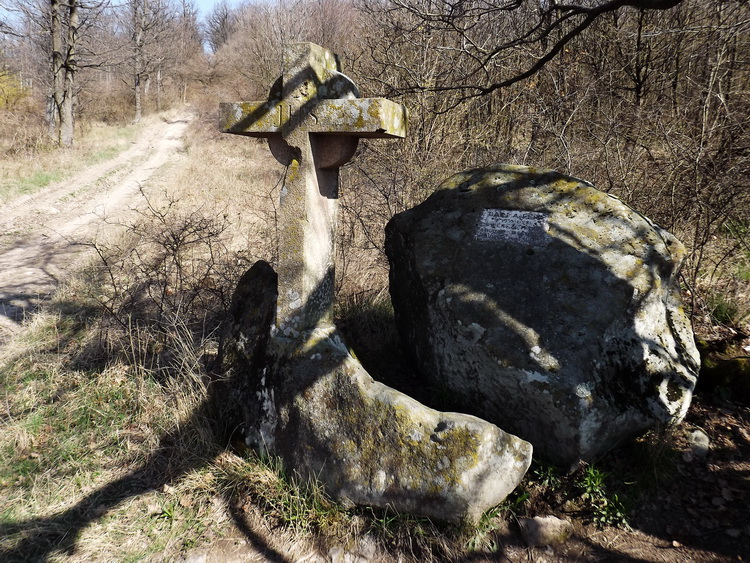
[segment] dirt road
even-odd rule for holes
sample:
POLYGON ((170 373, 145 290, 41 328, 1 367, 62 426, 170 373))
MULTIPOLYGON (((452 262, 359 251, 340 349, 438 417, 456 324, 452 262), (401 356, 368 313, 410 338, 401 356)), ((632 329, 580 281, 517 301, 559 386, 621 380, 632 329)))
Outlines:
POLYGON ((188 113, 169 120, 157 120, 145 126, 132 146, 115 158, 87 168, 73 177, 49 186, 38 192, 20 197, 0 208, 0 343, 16 330, 26 315, 34 310, 49 297, 67 270, 80 263, 85 248, 74 243, 92 239, 113 228, 112 219, 134 207, 139 199, 139 187, 145 187, 164 166, 180 156, 184 135, 191 117, 188 113))

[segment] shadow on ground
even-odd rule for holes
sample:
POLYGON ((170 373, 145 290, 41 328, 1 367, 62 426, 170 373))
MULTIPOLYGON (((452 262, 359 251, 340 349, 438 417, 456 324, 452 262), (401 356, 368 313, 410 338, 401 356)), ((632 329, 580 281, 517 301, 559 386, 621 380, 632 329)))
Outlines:
MULTIPOLYGON (((213 386, 215 393, 196 409, 190 419, 178 428, 162 436, 157 449, 142 465, 122 478, 115 480, 91 493, 72 507, 54 515, 8 524, 0 524, 0 536, 7 538, 18 537, 15 548, 0 551, 0 561, 6 562, 27 561, 46 561, 59 554, 75 556, 78 538, 85 528, 98 520, 127 499, 160 489, 176 482, 190 471, 209 465, 225 448, 217 444, 216 448, 199 454, 179 449, 176 445, 187 442, 182 436, 196 433, 206 426, 206 421, 215 419, 217 395, 221 393, 221 385, 213 386)), ((239 529, 257 552, 270 561, 281 563, 288 560, 275 550, 242 519, 230 506, 229 511, 239 529)))

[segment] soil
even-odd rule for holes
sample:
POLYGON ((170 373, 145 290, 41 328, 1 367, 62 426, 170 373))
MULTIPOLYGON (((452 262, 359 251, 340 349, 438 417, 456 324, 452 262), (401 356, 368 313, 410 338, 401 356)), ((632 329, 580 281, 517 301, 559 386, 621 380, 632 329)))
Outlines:
POLYGON ((415 536, 405 538, 402 532, 386 532, 373 525, 372 514, 363 513, 356 537, 322 538, 317 545, 284 542, 285 530, 268 513, 264 515, 250 495, 239 498, 230 510, 243 535, 226 538, 187 552, 181 561, 193 563, 239 561, 383 562, 403 561, 510 562, 564 563, 573 561, 620 562, 699 562, 744 561, 750 559, 750 407, 711 396, 697 395, 685 422, 675 429, 654 432, 599 459, 595 465, 606 473, 606 486, 609 499, 616 493, 626 507, 626 522, 596 522, 599 513, 580 499, 580 489, 574 485, 586 469, 583 465, 569 475, 559 472, 559 481, 554 487, 543 483, 536 464, 510 500, 526 498, 511 509, 500 512, 487 527, 490 531, 476 536, 474 551, 465 551, 466 537, 449 528, 431 527, 415 536), (529 547, 522 537, 519 521, 536 516, 554 516, 572 523, 571 537, 556 545, 529 547), (710 443, 707 453, 698 451, 689 438, 697 429, 707 433, 710 443))
POLYGON ((66 272, 80 263, 86 244, 116 228, 116 219, 141 203, 139 187, 144 186, 169 162, 180 157, 184 136, 192 116, 187 113, 169 120, 156 120, 146 125, 132 146, 114 158, 89 167, 72 177, 29 195, 20 197, 3 206, 0 216, 0 342, 18 329, 24 317, 35 310, 50 295, 66 272))
POLYGON ((648 436, 609 454, 596 464, 608 473, 607 485, 610 492, 619 495, 627 509, 627 527, 598 526, 590 521, 597 515, 588 508, 579 510, 559 495, 546 493, 547 498, 531 499, 530 513, 534 515, 553 514, 573 521, 575 530, 571 539, 537 560, 558 561, 738 561, 750 559, 750 408, 715 397, 697 395, 686 419, 678 428, 648 436), (706 433, 710 441, 707 453, 699 452, 690 439, 696 431, 706 433))
MULTIPOLYGON (((719 389, 706 389, 697 395, 686 420, 678 429, 646 437, 599 460, 596 465, 608 473, 608 492, 622 498, 627 510, 627 527, 595 524, 596 512, 575 500, 571 483, 576 483, 576 474, 562 477, 557 487, 544 483, 532 471, 523 486, 528 500, 494 518, 494 530, 487 533, 471 556, 445 551, 420 552, 419 541, 393 544, 363 537, 353 543, 345 538, 314 547, 289 545, 292 540, 282 531, 269 529, 267 519, 246 499, 237 503, 237 513, 232 515, 234 533, 184 555, 184 561, 272 560, 277 561, 433 560, 502 561, 732 561, 750 559, 750 407, 726 398, 719 389), (554 546, 528 548, 520 536, 518 518, 554 515, 572 522, 574 531, 569 540, 554 546), (705 433, 710 441, 707 453, 690 442, 698 429, 705 433)), ((90 167, 73 177, 32 195, 21 197, 2 207, 0 218, 0 342, 18 329, 23 318, 42 304, 66 273, 78 263, 87 247, 79 243, 101 236, 115 225, 115 218, 140 204, 139 187, 148 183, 167 164, 181 158, 182 141, 191 117, 187 114, 172 120, 150 123, 131 147, 114 159, 90 167)))

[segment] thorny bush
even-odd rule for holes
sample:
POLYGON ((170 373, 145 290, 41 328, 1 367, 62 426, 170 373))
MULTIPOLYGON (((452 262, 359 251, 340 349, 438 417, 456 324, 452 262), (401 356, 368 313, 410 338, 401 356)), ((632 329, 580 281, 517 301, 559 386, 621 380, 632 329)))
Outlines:
POLYGON ((133 345, 127 347, 128 359, 150 367, 169 368, 186 345, 196 349, 213 347, 217 337, 217 331, 228 308, 236 281, 250 263, 246 256, 231 249, 227 214, 203 207, 186 210, 181 209, 175 197, 165 194, 164 203, 158 205, 141 190, 146 206, 135 211, 135 220, 121 224, 125 233, 113 243, 97 241, 83 243, 93 248, 99 259, 92 268, 96 283, 92 288, 92 296, 102 310, 104 343, 111 347, 114 333, 124 331, 133 345))

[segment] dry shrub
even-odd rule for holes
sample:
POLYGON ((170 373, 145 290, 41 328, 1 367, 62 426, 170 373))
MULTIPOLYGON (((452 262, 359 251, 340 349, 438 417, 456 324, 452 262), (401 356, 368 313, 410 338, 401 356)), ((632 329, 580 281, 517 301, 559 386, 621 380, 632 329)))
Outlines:
POLYGON ((12 111, 6 110, 0 110, 0 152, 10 157, 32 155, 52 147, 43 118, 43 112, 34 110, 39 109, 30 107, 25 109, 16 108, 12 111))
POLYGON ((130 88, 123 86, 116 88, 105 88, 103 84, 97 83, 81 92, 81 107, 84 119, 111 124, 123 125, 132 121, 134 116, 134 97, 130 88))
POLYGON ((194 364, 193 352, 205 347, 215 335, 229 304, 235 282, 250 262, 241 255, 230 250, 228 244, 228 222, 226 213, 210 213, 201 208, 181 209, 173 196, 166 196, 164 205, 157 205, 141 190, 146 206, 137 211, 135 219, 122 225, 124 234, 111 243, 96 241, 88 242, 100 259, 90 267, 89 276, 98 283, 90 288, 89 294, 102 308, 106 340, 113 340, 119 346, 107 345, 111 349, 119 349, 124 339, 128 344, 122 348, 128 361, 155 369, 183 370, 185 362, 194 364))
POLYGON ((205 373, 217 349, 221 325, 239 277, 258 259, 273 260, 275 255, 275 212, 279 174, 257 163, 264 148, 255 141, 217 133, 214 120, 204 114, 193 122, 186 147, 187 157, 150 187, 141 187, 141 203, 128 219, 118 219, 119 236, 80 243, 92 247, 98 258, 89 267, 86 277, 95 281, 84 292, 102 311, 100 353, 164 375, 205 373))

